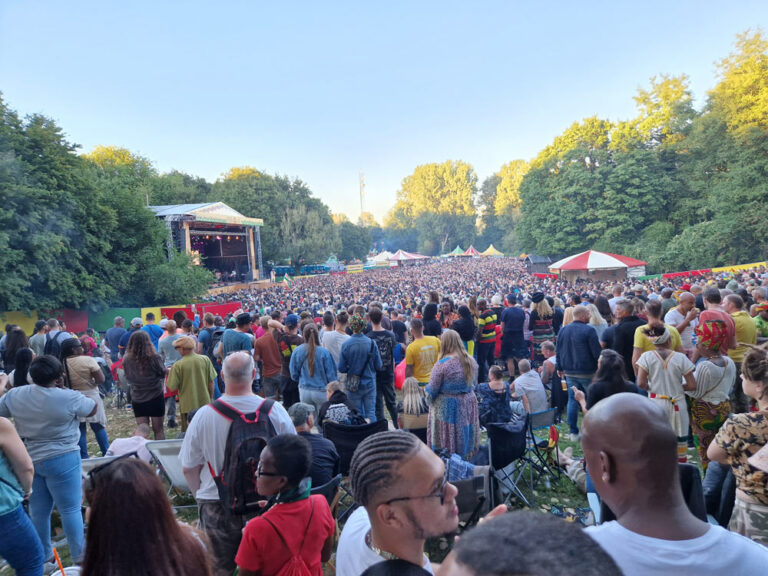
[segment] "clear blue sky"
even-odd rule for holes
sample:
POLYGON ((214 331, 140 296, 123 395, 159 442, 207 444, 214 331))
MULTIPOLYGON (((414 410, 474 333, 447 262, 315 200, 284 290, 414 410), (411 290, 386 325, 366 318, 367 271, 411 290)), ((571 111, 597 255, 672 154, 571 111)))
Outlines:
POLYGON ((366 173, 367 207, 380 221, 394 202, 401 180, 420 164, 458 158, 473 164, 481 181, 513 158, 529 159, 573 122, 594 114, 614 120, 635 115, 633 96, 654 74, 688 74, 699 106, 716 80, 715 62, 729 53, 736 34, 758 26, 768 30, 768 1, 524 2, 388 1, 318 2, 70 1, 3 0, 0 4, 0 89, 11 106, 23 114, 40 112, 54 118, 86 152, 96 145, 119 145, 150 158, 161 172, 177 169, 214 180, 231 167, 247 165, 301 179, 336 212, 345 212, 354 220, 359 215, 358 173, 366 173))

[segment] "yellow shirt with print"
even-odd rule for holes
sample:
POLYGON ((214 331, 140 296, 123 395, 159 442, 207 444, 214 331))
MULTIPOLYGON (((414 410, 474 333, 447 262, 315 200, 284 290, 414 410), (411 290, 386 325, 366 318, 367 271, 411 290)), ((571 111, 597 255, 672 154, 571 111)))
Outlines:
POLYGON ((439 357, 440 349, 440 341, 437 337, 431 336, 426 336, 415 340, 406 348, 406 366, 413 366, 413 375, 421 385, 428 383, 432 369, 439 357))
MULTIPOLYGON (((641 348, 643 352, 654 351, 656 347, 643 332, 647 325, 637 327, 634 337, 634 348, 641 348)), ((678 331, 675 327, 665 324, 671 335, 671 341, 670 350, 678 350, 682 348, 682 343, 680 335, 678 331)))

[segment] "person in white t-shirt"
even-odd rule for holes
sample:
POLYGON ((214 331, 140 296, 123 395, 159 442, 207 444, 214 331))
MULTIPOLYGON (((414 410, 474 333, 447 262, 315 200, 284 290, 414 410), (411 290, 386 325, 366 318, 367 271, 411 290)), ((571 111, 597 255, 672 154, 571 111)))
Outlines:
POLYGON ((335 363, 338 367, 341 351, 342 344, 351 337, 346 333, 346 329, 348 321, 348 313, 342 310, 335 318, 336 327, 335 330, 323 332, 321 340, 321 345, 330 351, 335 363))
MULTIPOLYGON (((209 469, 214 470, 217 475, 221 473, 224 465, 226 442, 231 422, 213 409, 209 404, 197 410, 185 434, 180 454, 180 459, 184 475, 198 504, 200 525, 210 540, 217 575, 231 575, 235 568, 235 558, 241 538, 245 519, 228 515, 219 499, 219 493, 209 469)), ((222 367, 222 377, 226 385, 226 393, 219 398, 224 402, 242 413, 255 413, 265 400, 253 393, 251 385, 256 373, 252 355, 246 351, 237 351, 226 357, 222 367)), ((277 434, 295 434, 295 428, 286 410, 276 402, 270 411, 269 416, 277 434)))
POLYGON ((116 457, 121 456, 135 452, 140 460, 150 463, 152 459, 150 452, 146 449, 146 444, 149 440, 151 431, 149 425, 145 423, 137 424, 137 425, 130 438, 119 438, 112 441, 106 453, 107 457, 116 457))
POLYGON ((404 431, 388 431, 375 434, 365 439, 355 451, 350 466, 351 487, 355 500, 360 506, 349 518, 342 532, 336 554, 336 576, 358 576, 368 567, 385 560, 398 558, 422 567, 432 574, 434 570, 424 553, 424 545, 427 538, 435 537, 455 531, 458 526, 457 488, 447 481, 445 467, 442 460, 414 435, 404 431))
POLYGON ((585 530, 611 556, 626 576, 638 576, 652 574, 745 576, 764 573, 768 564, 768 549, 744 537, 698 519, 688 509, 680 487, 677 457, 677 438, 662 409, 652 401, 638 394, 620 393, 603 400, 590 409, 584 419, 582 430, 582 446, 590 475, 602 500, 614 513, 617 519, 585 530))
POLYGON ((691 357, 695 348, 693 341, 694 332, 698 324, 698 317, 699 311, 695 304, 695 296, 689 292, 682 292, 678 298, 678 305, 668 311, 664 318, 665 323, 676 328, 680 335, 683 349, 691 357))

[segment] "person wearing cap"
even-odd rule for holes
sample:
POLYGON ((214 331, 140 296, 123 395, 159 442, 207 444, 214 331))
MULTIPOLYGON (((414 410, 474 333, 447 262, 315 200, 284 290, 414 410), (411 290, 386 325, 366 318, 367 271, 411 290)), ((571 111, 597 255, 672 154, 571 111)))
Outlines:
POLYGON ((236 316, 236 327, 233 329, 227 329, 222 336, 217 353, 219 357, 224 358, 230 354, 237 351, 246 351, 252 353, 253 349, 254 338, 251 332, 252 319, 250 314, 246 312, 242 312, 236 316))
POLYGON ((637 362, 637 385, 641 388, 649 391, 649 397, 663 408, 678 438, 678 461, 682 463, 687 461, 689 419, 685 398, 685 391, 696 391, 696 382, 694 376, 694 365, 684 353, 674 351, 671 347, 672 340, 670 331, 664 324, 649 324, 637 329, 643 331, 646 338, 654 344, 655 350, 642 353, 637 362))
POLYGON ((166 385, 169 390, 178 390, 179 396, 179 409, 181 416, 181 431, 185 433, 188 423, 188 414, 210 403, 213 397, 216 372, 210 359, 206 356, 195 353, 195 342, 193 338, 183 335, 172 343, 182 357, 172 367, 169 373, 166 385))
MULTIPOLYGON (((756 329, 757 343, 761 344, 768 341, 768 301, 763 301, 753 306, 756 314, 753 319, 756 329)), ((31 344, 31 338, 30 340, 30 346, 31 344)))
POLYGON ((123 356, 127 347, 129 339, 133 332, 141 329, 142 325, 142 319, 139 317, 134 317, 131 321, 128 329, 120 338, 118 348, 119 352, 119 356, 123 356))
POLYGON ((340 472, 340 457, 334 444, 320 434, 315 434, 311 432, 315 424, 314 406, 300 402, 289 407, 288 413, 298 435, 304 437, 309 443, 312 449, 312 463, 310 469, 310 475, 313 489, 326 484, 340 472))
POLYGON ((283 405, 287 408, 300 401, 298 381, 292 379, 290 367, 291 359, 293 353, 298 347, 304 343, 304 339, 298 333, 298 329, 299 317, 295 314, 291 313, 286 316, 283 323, 284 328, 284 332, 276 334, 282 362, 280 392, 283 401, 283 405))

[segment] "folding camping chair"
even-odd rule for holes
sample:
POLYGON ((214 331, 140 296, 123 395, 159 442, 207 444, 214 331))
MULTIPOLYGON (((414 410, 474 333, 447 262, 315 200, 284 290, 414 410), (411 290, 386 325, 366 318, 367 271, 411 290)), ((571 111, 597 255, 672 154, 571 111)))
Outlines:
MULTIPOLYGON (((335 445, 340 458, 340 472, 346 478, 349 474, 349 470, 352 457, 357 446, 366 438, 376 433, 388 430, 388 420, 380 420, 375 422, 361 425, 345 425, 330 421, 323 422, 323 435, 335 445)), ((342 482, 340 486, 342 493, 341 500, 348 500, 348 504, 339 515, 339 521, 343 522, 354 511, 355 507, 353 496, 342 482)))
POLYGON ((480 518, 490 511, 490 503, 492 499, 491 491, 490 466, 475 466, 473 477, 451 483, 457 488, 458 492, 455 500, 459 511, 459 530, 462 532, 477 524, 480 518))
POLYGON ((552 408, 547 410, 528 415, 527 450, 527 456, 531 461, 537 473, 534 486, 542 476, 548 488, 549 486, 549 476, 560 478, 561 472, 557 464, 557 452, 559 440, 559 432, 555 424, 558 409, 552 408), (546 429, 546 436, 541 433, 546 429))
POLYGON ((82 459, 81 462, 82 477, 84 478, 94 469, 102 465, 110 462, 118 458, 118 456, 107 456, 103 457, 82 459))
MULTIPOLYGON (((526 456, 526 439, 528 423, 527 417, 507 423, 490 423, 486 425, 486 429, 489 441, 489 456, 490 472, 500 487, 502 493, 507 492, 503 500, 506 505, 514 495, 518 498, 527 506, 532 507, 534 502, 533 485, 533 468, 526 456), (530 492, 530 497, 526 497, 523 488, 530 492), (526 482, 526 470, 529 476, 526 482)), ((491 489, 491 509, 497 504, 495 495, 496 491, 491 489)))
MULTIPOLYGON (((151 441, 146 443, 146 447, 152 456, 159 469, 169 482, 168 496, 172 499, 174 494, 180 495, 191 494, 190 489, 184 476, 179 456, 183 440, 181 439, 167 440, 151 441)), ((174 509, 187 508, 193 508, 197 505, 187 505, 185 506, 173 506, 174 509)))

